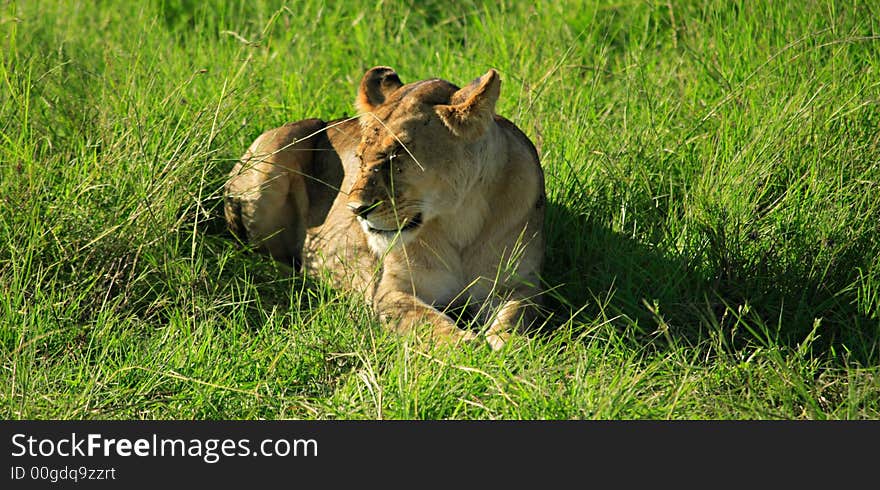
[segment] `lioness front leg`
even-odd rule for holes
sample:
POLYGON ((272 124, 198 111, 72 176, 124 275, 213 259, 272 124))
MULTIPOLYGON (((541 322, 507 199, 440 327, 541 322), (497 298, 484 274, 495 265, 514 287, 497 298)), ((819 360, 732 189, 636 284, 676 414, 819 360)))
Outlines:
POLYGON ((374 299, 374 307, 384 324, 395 331, 401 333, 412 332, 422 325, 429 324, 432 338, 436 341, 443 342, 452 342, 465 341, 477 338, 474 333, 458 328, 451 318, 412 294, 396 289, 380 287, 374 299))
POLYGON ((492 301, 493 306, 488 314, 494 316, 490 325, 485 334, 488 342, 493 350, 500 350, 506 343, 514 331, 526 331, 536 322, 538 315, 537 306, 534 301, 524 294, 518 293, 512 297, 502 301, 492 301))

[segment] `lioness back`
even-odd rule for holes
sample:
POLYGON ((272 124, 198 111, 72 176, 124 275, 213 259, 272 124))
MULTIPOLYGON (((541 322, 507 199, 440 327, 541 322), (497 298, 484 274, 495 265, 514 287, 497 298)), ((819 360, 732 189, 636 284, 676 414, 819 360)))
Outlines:
POLYGON ((543 226, 545 199, 543 173, 536 150, 529 139, 513 123, 494 113, 501 86, 499 74, 493 69, 463 88, 436 78, 404 85, 391 68, 377 67, 365 72, 356 99, 359 117, 328 122, 311 118, 270 130, 258 137, 232 171, 225 192, 225 212, 230 228, 261 251, 299 267, 307 274, 326 275, 336 286, 361 293, 388 327, 404 333, 425 326, 438 341, 476 338, 473 329, 461 329, 447 312, 451 309, 467 309, 493 349, 502 347, 513 329, 524 329, 535 323, 541 292, 540 275, 544 250, 543 226))

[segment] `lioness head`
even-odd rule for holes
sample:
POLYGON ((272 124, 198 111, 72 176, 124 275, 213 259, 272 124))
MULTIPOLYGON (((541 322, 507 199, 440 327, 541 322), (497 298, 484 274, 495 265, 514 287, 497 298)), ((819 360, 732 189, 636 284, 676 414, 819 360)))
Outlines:
POLYGON ((361 138, 355 154, 360 163, 360 170, 348 198, 348 207, 355 214, 373 250, 381 251, 395 244, 409 242, 424 228, 440 217, 457 213, 464 199, 486 172, 485 153, 493 150, 485 143, 494 123, 494 108, 500 92, 500 79, 496 70, 491 70, 464 88, 460 88, 444 80, 432 79, 404 85, 394 71, 387 67, 375 67, 366 72, 360 84, 356 104, 360 114, 361 138))

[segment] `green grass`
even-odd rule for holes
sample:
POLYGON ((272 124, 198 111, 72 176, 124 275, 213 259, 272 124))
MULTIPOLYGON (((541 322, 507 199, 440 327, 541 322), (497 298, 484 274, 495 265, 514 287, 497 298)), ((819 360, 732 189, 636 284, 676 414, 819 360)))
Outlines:
POLYGON ((440 2, 215 1, 82 2, 72 1, 0 1, 0 414, 4 419, 331 418, 871 419, 880 417, 880 10, 873 2, 673 1, 440 2), (464 84, 494 66, 503 76, 498 112, 516 122, 539 146, 548 187, 546 286, 550 288, 548 332, 516 339, 499 353, 480 343, 446 350, 384 332, 363 303, 318 281, 296 278, 267 259, 236 246, 218 217, 224 176, 254 138, 268 128, 301 118, 352 115, 356 84, 367 67, 393 65, 405 81, 437 77, 464 84))

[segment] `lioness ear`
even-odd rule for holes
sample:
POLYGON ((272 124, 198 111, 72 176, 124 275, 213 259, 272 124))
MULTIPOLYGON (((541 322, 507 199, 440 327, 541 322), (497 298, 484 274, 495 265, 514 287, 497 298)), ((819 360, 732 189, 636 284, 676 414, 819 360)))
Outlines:
POLYGON ((382 104, 390 94, 403 85, 397 74, 392 68, 384 66, 378 66, 367 71, 363 77, 359 87, 357 98, 355 103, 357 110, 361 113, 371 112, 375 107, 382 104))
POLYGON ((491 68, 488 72, 465 87, 457 91, 451 98, 452 104, 435 106, 435 111, 443 122, 455 135, 470 140, 480 137, 493 121, 496 103, 500 94, 501 81, 498 72, 491 68))

